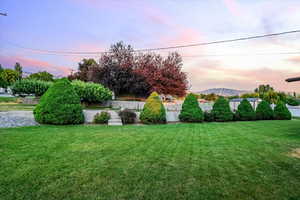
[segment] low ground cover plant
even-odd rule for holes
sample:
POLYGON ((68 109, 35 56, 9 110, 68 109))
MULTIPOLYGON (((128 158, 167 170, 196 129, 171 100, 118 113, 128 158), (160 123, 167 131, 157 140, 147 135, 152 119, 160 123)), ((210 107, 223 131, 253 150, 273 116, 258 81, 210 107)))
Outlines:
POLYGON ((41 98, 39 104, 35 107, 34 112, 34 116, 37 122, 44 124, 54 124, 58 125, 69 124, 80 124, 84 122, 84 117, 82 108, 79 97, 72 86, 69 80, 64 78, 55 82, 47 91, 41 98))
POLYGON ((164 107, 159 96, 156 92, 153 92, 147 99, 142 111, 140 115, 140 119, 142 123, 149 124, 157 124, 166 123, 166 112, 164 107))
POLYGON ((133 124, 136 120, 136 114, 135 112, 128 109, 126 109, 121 111, 120 110, 119 115, 121 119, 123 124, 133 124))
POLYGON ((199 104, 196 96, 192 94, 188 94, 183 103, 181 111, 179 117, 180 121, 185 122, 202 122, 204 119, 204 115, 202 110, 199 106, 199 104))
POLYGON ((94 117, 93 123, 94 122, 96 124, 107 124, 111 117, 109 112, 104 111, 100 113, 97 113, 94 117))

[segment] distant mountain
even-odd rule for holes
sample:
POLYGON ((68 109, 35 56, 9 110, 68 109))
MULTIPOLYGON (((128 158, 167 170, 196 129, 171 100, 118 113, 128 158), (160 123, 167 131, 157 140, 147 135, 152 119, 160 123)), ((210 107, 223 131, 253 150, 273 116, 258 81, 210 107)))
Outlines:
POLYGON ((238 90, 225 88, 212 88, 214 89, 203 90, 205 91, 196 92, 199 94, 211 94, 213 93, 217 95, 224 96, 234 96, 238 95, 238 96, 243 94, 251 92, 251 91, 242 90, 238 90))

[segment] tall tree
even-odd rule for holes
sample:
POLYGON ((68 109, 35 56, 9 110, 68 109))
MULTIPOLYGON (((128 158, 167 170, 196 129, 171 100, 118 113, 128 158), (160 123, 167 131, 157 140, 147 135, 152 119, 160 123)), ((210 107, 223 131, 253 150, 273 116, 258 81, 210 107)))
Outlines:
POLYGON ((0 63, 0 74, 4 69, 0 63))
POLYGON ((88 81, 88 74, 90 69, 96 67, 98 67, 98 64, 94 59, 90 58, 88 59, 84 59, 80 62, 78 64, 78 72, 76 72, 72 74, 68 77, 70 80, 74 80, 76 79, 84 81, 88 81))
POLYGON ((179 96, 184 96, 187 89, 187 79, 186 74, 182 72, 182 61, 181 56, 177 53, 172 53, 165 59, 158 54, 147 53, 135 54, 133 49, 130 45, 126 45, 122 42, 119 42, 111 46, 109 52, 102 55, 98 64, 91 62, 83 61, 84 65, 80 65, 79 71, 69 77, 69 79, 77 79, 85 81, 91 81, 101 83, 115 92, 116 95, 127 94, 147 97, 151 92, 156 91, 161 94, 167 94, 179 96))
POLYGON ((274 88, 272 87, 268 84, 264 85, 263 83, 262 85, 258 85, 260 86, 254 90, 256 91, 254 92, 259 93, 260 98, 263 98, 264 95, 269 92, 274 91, 274 88))
POLYGON ((22 77, 23 72, 22 67, 20 64, 21 63, 16 62, 15 67, 14 65, 15 72, 16 70, 19 74, 19 78, 17 79, 21 79, 22 77))

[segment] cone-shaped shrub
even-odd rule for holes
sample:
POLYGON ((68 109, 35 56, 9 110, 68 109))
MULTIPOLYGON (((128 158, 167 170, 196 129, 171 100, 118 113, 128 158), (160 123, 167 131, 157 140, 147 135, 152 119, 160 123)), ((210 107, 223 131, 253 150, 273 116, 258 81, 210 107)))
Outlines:
POLYGON ((164 106, 161 101, 159 95, 155 92, 153 92, 148 98, 146 101, 146 102, 140 115, 140 119, 142 123, 149 124, 154 124, 165 123, 166 121, 166 112, 164 106))
POLYGON ((79 97, 71 84, 66 78, 63 78, 54 83, 41 98, 39 103, 34 110, 34 116, 37 122, 44 124, 55 124, 59 125, 66 124, 79 124, 84 122, 84 118, 80 101, 79 97))
POLYGON ((236 120, 247 121, 255 120, 256 116, 256 114, 251 104, 250 103, 247 99, 243 99, 240 104, 239 103, 238 109, 236 113, 236 120))
POLYGON ((281 102, 280 102, 275 106, 274 111, 274 119, 279 120, 291 120, 292 116, 291 113, 286 106, 285 103, 281 102))
POLYGON ((185 122, 201 122, 204 120, 204 116, 203 112, 199 106, 199 104, 195 95, 191 94, 188 94, 183 103, 181 112, 179 116, 180 121, 185 122))
POLYGON ((229 103, 225 98, 221 97, 215 102, 215 104, 213 106, 212 113, 215 120, 215 121, 220 122, 232 121, 233 119, 233 113, 231 111, 229 103))
POLYGON ((267 101, 263 100, 264 101, 261 101, 258 105, 256 109, 256 119, 259 120, 272 120, 274 115, 274 113, 270 105, 267 101))

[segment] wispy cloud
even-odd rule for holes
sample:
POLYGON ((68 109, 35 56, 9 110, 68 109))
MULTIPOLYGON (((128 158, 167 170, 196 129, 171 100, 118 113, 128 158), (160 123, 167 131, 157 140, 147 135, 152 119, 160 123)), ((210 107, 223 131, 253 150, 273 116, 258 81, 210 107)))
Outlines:
POLYGON ((28 58, 16 56, 0 56, 0 60, 3 67, 5 67, 12 68, 16 62, 19 62, 23 67, 23 71, 30 72, 47 71, 56 75, 68 75, 73 70, 68 67, 62 66, 57 66, 44 61, 28 58))

